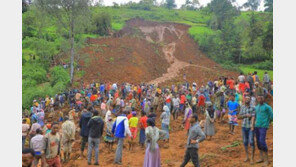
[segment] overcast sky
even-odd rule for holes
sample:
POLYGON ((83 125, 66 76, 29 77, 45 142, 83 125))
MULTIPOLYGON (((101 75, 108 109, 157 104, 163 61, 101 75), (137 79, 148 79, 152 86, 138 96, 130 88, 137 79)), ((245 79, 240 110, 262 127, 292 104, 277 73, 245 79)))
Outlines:
MULTIPOLYGON (((115 2, 119 4, 123 4, 128 2, 131 1, 135 2, 139 2, 141 0, 102 0, 104 1, 104 5, 109 6, 113 6, 113 2, 115 2)), ((176 3, 178 8, 185 3, 186 0, 175 0, 176 3)), ((200 4, 204 6, 210 2, 212 0, 199 0, 200 4)), ((241 6, 243 4, 248 0, 236 0, 237 5, 241 6)), ((264 0, 261 0, 261 3, 259 7, 259 10, 263 10, 264 8, 264 0)), ((158 4, 159 3, 163 0, 157 0, 158 4)))

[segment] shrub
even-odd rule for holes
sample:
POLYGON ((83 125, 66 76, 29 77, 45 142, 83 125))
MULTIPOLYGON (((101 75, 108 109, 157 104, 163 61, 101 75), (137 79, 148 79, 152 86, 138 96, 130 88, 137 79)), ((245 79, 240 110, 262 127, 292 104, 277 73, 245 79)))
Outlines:
POLYGON ((239 66, 235 64, 230 62, 227 62, 220 65, 225 69, 233 71, 242 72, 242 71, 239 67, 239 66))
POLYGON ((98 34, 102 36, 105 35, 109 35, 109 30, 111 27, 111 18, 109 14, 107 13, 99 13, 101 14, 97 14, 94 16, 94 20, 93 20, 95 28, 94 33, 98 34))
POLYGON ((130 9, 141 10, 145 10, 150 11, 152 7, 152 5, 147 2, 141 1, 138 3, 132 3, 128 4, 128 5, 130 9))
POLYGON ((253 69, 254 68, 265 70, 273 70, 273 62, 270 60, 266 60, 263 62, 257 63, 252 65, 253 69))
POLYGON ((65 91, 67 85, 63 82, 61 81, 57 82, 53 87, 53 91, 56 93, 60 93, 64 91, 65 91))
MULTIPOLYGON (((46 71, 40 64, 34 63, 28 64, 30 63, 27 63, 23 66, 22 71, 22 78, 25 80, 35 80, 37 85, 38 84, 45 82, 46 80, 47 82, 46 71)), ((24 84, 28 84, 28 81, 24 81, 27 82, 24 84)), ((29 85, 31 84, 32 86, 32 81, 29 85)))
POLYGON ((31 79, 27 78, 28 79, 23 79, 22 82, 22 86, 23 90, 24 88, 33 87, 37 85, 37 84, 36 80, 31 79))
POLYGON ((62 82, 64 85, 68 85, 70 82, 70 76, 69 74, 63 67, 59 66, 54 66, 56 67, 52 68, 50 74, 51 74, 50 81, 51 85, 53 86, 57 84, 58 82, 62 82))

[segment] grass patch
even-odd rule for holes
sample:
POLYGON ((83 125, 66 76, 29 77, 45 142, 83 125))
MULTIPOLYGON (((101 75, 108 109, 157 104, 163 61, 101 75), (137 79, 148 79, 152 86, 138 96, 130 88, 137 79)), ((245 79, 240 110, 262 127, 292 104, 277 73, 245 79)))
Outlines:
POLYGON ((189 28, 188 32, 191 37, 193 37, 194 40, 197 41, 201 38, 200 37, 204 36, 205 35, 211 35, 215 33, 216 32, 211 29, 205 26, 193 26, 189 28))
POLYGON ((123 23, 113 22, 111 24, 112 29, 116 31, 118 31, 123 28, 124 24, 123 23))
POLYGON ((224 151, 228 149, 226 148, 236 147, 240 145, 240 141, 235 141, 230 145, 226 145, 228 146, 221 147, 222 151, 224 151))
POLYGON ((265 71, 268 72, 269 75, 271 80, 273 80, 273 71, 271 70, 262 70, 251 67, 247 65, 244 65, 239 67, 241 71, 245 74, 248 74, 249 72, 254 73, 252 72, 257 71, 257 74, 261 82, 263 79, 263 78, 265 71))

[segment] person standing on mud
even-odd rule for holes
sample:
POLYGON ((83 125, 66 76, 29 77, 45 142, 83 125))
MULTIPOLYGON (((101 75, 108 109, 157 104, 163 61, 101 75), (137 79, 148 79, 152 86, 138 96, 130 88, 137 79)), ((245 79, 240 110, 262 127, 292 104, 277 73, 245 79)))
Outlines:
POLYGON ((191 127, 190 127, 186 145, 186 152, 184 158, 184 160, 180 167, 185 167, 186 165, 190 160, 191 159, 193 164, 195 167, 199 167, 199 162, 198 151, 199 147, 198 143, 203 142, 201 141, 205 140, 205 135, 200 126, 198 120, 198 116, 197 114, 193 114, 189 119, 190 119, 191 127))
POLYGON ((145 130, 146 139, 147 147, 145 153, 145 155, 143 167, 159 167, 161 166, 160 153, 158 143, 157 143, 160 138, 161 132, 156 126, 155 128, 155 120, 151 118, 147 119, 147 127, 145 130))
POLYGON ((34 166, 38 167, 37 166, 39 162, 40 159, 41 161, 41 166, 44 166, 44 158, 42 158, 42 152, 44 147, 43 143, 44 145, 44 137, 42 133, 42 130, 38 129, 36 131, 36 135, 31 139, 30 144, 30 148, 34 150, 35 154, 34 163, 33 161, 34 166))
POLYGON ((24 149, 25 144, 29 129, 30 129, 30 125, 27 124, 26 119, 23 119, 22 122, 22 149, 24 149))
POLYGON ((43 151, 45 159, 45 161, 48 167, 61 167, 60 157, 61 139, 59 134, 58 133, 59 127, 57 122, 54 122, 52 125, 52 131, 44 136, 44 147, 43 151))
POLYGON ((192 109, 189 104, 189 103, 186 102, 186 107, 183 121, 184 127, 184 128, 187 132, 187 134, 189 133, 190 125, 190 118, 192 114, 192 109))
POLYGON ((99 114, 97 110, 96 109, 93 113, 93 116, 88 123, 87 126, 89 129, 88 146, 88 165, 91 165, 92 151, 94 148, 95 152, 95 161, 94 165, 99 165, 98 159, 99 153, 99 147, 100 139, 103 133, 104 129, 104 122, 102 118, 97 115, 99 114))
POLYGON ((258 104, 255 108, 256 115, 255 124, 255 133, 257 142, 257 146, 260 151, 260 159, 256 162, 258 163, 262 163, 264 159, 264 164, 267 166, 269 164, 268 155, 268 150, 266 142, 266 136, 267 130, 269 127, 270 122, 273 120, 273 114, 272 109, 269 105, 264 102, 264 98, 262 94, 259 94, 257 98, 258 104), (264 157, 263 159, 263 155, 264 153, 264 157))
POLYGON ((250 96, 246 96, 245 99, 245 103, 241 108, 238 119, 243 119, 242 126, 242 134, 244 146, 245 147, 246 159, 243 161, 245 162, 249 161, 248 146, 249 143, 252 149, 250 163, 253 164, 255 148, 254 139, 254 128, 255 112, 255 108, 251 106, 250 105, 250 100, 251 102, 250 96))
POLYGON ((215 134, 215 127, 214 122, 216 118, 216 113, 213 106, 211 102, 209 102, 207 106, 207 108, 205 114, 206 119, 204 128, 204 132, 207 138, 209 135, 209 140, 211 140, 212 136, 216 135, 215 134))
POLYGON ((70 121, 68 117, 65 117, 65 121, 62 125, 62 140, 64 155, 64 162, 68 162, 70 159, 70 155, 72 151, 72 143, 74 142, 75 138, 75 126, 74 122, 70 121))
POLYGON ((178 118, 178 116, 180 105, 180 100, 178 96, 174 95, 173 100, 172 98, 173 106, 173 118, 174 120, 178 118))
POLYGON ((229 126, 229 131, 230 131, 229 133, 233 135, 234 133, 234 127, 238 125, 237 120, 237 113, 239 109, 239 103, 234 100, 234 95, 232 94, 230 95, 230 99, 227 103, 228 110, 229 126))
POLYGON ((112 133, 118 140, 118 144, 117 146, 115 159, 114 164, 122 164, 122 151, 123 147, 124 139, 126 136, 127 133, 129 137, 132 137, 129 127, 128 122, 128 120, 126 116, 126 111, 124 111, 122 115, 117 116, 116 120, 113 125, 112 129, 112 133))
POLYGON ((92 117, 92 113, 88 111, 85 109, 83 109, 80 120, 79 124, 80 130, 80 136, 82 137, 81 140, 81 152, 80 159, 81 159, 86 156, 83 155, 83 154, 85 146, 88 140, 89 130, 89 128, 87 126, 88 122, 91 118, 92 117))
POLYGON ((162 130, 166 131, 167 135, 166 133, 165 139, 168 143, 169 141, 169 132, 170 116, 170 111, 168 106, 166 105, 163 107, 163 111, 161 115, 160 116, 161 122, 162 120, 161 124, 162 130))
POLYGON ((139 137, 139 142, 142 148, 144 148, 144 144, 146 139, 145 132, 146 127, 147 129, 147 121, 148 117, 147 117, 145 112, 142 111, 141 113, 141 117, 139 121, 140 130, 139 137))

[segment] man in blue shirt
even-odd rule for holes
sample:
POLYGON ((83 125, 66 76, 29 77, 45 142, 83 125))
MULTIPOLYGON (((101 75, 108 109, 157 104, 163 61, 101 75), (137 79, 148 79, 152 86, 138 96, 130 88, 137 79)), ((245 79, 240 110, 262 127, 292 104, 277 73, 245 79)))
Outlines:
POLYGON ((264 162, 266 166, 269 164, 268 157, 268 150, 266 142, 266 133, 270 123, 273 119, 273 114, 272 109, 269 105, 264 102, 264 98, 262 94, 259 94, 257 98, 258 104, 255 108, 256 115, 255 124, 255 131, 257 142, 257 146, 260 151, 260 159, 256 162, 258 163, 262 163, 264 159, 264 162), (263 155, 264 153, 264 157, 263 159, 263 155))
POLYGON ((126 136, 127 133, 130 138, 131 136, 131 134, 128 123, 128 118, 126 116, 127 112, 125 110, 122 115, 117 116, 116 120, 113 125, 112 130, 112 134, 118 139, 118 143, 116 151, 115 164, 122 164, 122 152, 124 139, 126 136))
POLYGON ((237 113, 239 109, 239 103, 238 103, 233 99, 235 99, 233 94, 230 95, 230 99, 227 103, 228 110, 229 124, 229 128, 230 132, 229 133, 233 135, 234 133, 234 127, 238 125, 237 120, 237 113))

